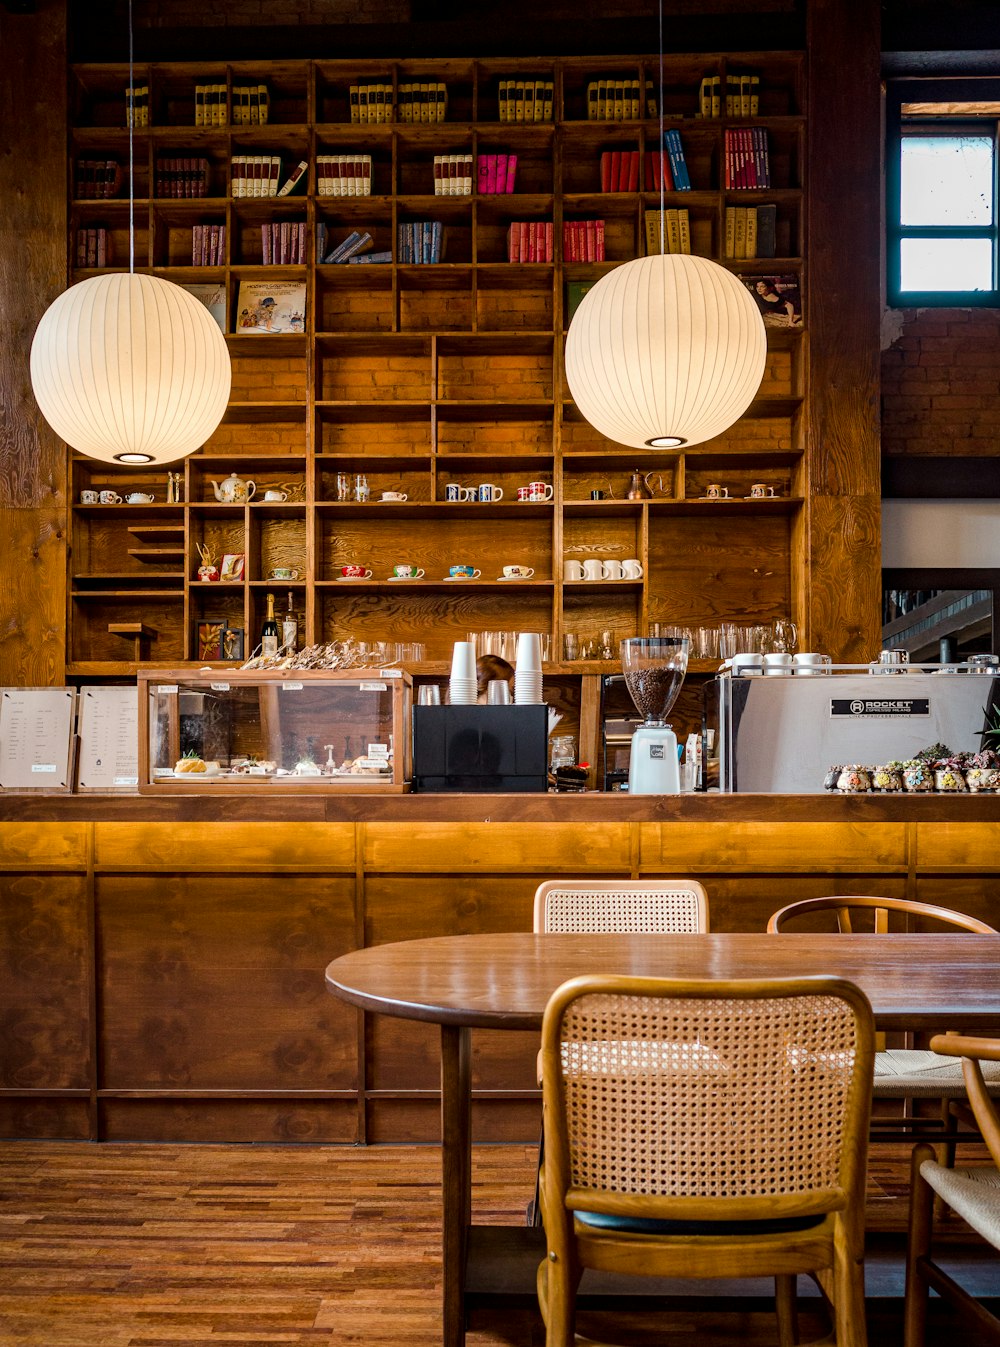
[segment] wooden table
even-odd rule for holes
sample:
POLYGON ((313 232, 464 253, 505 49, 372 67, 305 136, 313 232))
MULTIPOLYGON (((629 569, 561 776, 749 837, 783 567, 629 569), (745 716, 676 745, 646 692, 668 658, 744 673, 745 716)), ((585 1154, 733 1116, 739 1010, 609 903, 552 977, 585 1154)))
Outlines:
POLYGON ((517 933, 450 936, 359 949, 330 963, 326 972, 327 987, 334 994, 367 1011, 441 1025, 441 1074, 443 1201, 443 1347, 463 1347, 467 1292, 474 1255, 497 1262, 497 1246, 471 1225, 471 1028, 539 1030, 544 1009, 552 991, 567 979, 585 973, 708 979, 832 974, 857 983, 867 993, 880 1029, 956 1029, 990 1031, 1000 1026, 1000 937, 972 935, 800 935, 724 934, 673 936, 538 935, 517 933))

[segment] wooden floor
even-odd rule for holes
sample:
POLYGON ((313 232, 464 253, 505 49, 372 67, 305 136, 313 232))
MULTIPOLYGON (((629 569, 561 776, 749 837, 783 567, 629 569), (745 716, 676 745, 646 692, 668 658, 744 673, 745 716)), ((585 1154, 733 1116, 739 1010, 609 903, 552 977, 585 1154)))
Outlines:
MULTIPOLYGON (((439 1340, 439 1156, 435 1147, 347 1148, 187 1146, 0 1142, 0 1347, 204 1347, 363 1342, 381 1347, 437 1347, 439 1340)), ((607 1315, 582 1325, 597 1336, 638 1344, 763 1347, 776 1341, 771 1315, 722 1313, 674 1315, 644 1325, 608 1326, 607 1315)), ((476 1219, 519 1225, 533 1182, 534 1152, 529 1146, 477 1147, 474 1170, 476 1219)), ((878 1231, 902 1231, 905 1222, 906 1176, 904 1153, 880 1147, 871 1167, 868 1222, 878 1231)), ((469 1347, 533 1347, 543 1340, 536 1316, 483 1314, 469 1336, 469 1347)), ((892 1347, 900 1341, 898 1307, 872 1309, 871 1347, 892 1347)), ((972 1347, 973 1337, 942 1325, 935 1340, 950 1347, 972 1347)))

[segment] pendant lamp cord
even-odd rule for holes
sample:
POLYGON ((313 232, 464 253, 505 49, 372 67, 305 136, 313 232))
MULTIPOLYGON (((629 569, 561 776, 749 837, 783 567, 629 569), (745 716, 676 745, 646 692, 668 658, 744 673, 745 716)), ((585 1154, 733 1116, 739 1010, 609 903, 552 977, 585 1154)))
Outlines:
POLYGON ((660 214, 659 225, 661 256, 665 254, 664 165, 665 148, 664 143, 664 41, 663 18, 663 0, 659 0, 658 10, 659 26, 659 135, 658 147, 660 190, 660 214))
POLYGON ((128 113, 129 169, 129 275, 134 275, 135 237, 134 208, 134 126, 136 111, 136 104, 134 78, 133 29, 133 17, 132 0, 128 2, 129 76, 128 113))

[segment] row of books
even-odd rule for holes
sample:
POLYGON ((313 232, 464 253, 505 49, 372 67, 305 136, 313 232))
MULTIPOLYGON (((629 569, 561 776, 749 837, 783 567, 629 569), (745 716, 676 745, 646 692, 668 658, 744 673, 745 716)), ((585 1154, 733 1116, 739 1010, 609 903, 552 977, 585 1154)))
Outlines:
POLYGON ((263 265, 294 265, 306 262, 307 236, 306 232, 307 226, 305 221, 278 221, 261 224, 262 254, 263 265))
POLYGON ((771 187, 768 139, 767 130, 761 127, 726 129, 724 133, 724 185, 726 190, 766 189, 771 187))
POLYGON ((498 88, 498 107, 499 121, 507 123, 551 122, 553 118, 554 84, 552 80, 544 78, 524 78, 516 76, 500 76, 498 88))
POLYGON ((691 237, 689 211, 685 208, 667 208, 662 213, 658 210, 645 210, 644 215, 645 239, 647 256, 654 256, 664 252, 691 254, 691 237))
POLYGON ((460 153, 456 154, 441 154, 433 156, 433 188, 435 196, 466 196, 472 194, 473 184, 473 158, 471 154, 460 153))
POLYGON ((726 258, 735 259, 770 258, 776 256, 776 205, 765 204, 757 207, 727 207, 725 214, 725 231, 724 254, 726 258))
MULTIPOLYGON (((664 147, 659 151, 646 151, 643 162, 642 190, 687 191, 691 190, 691 183, 679 130, 672 130, 664 132, 664 147)), ((640 153, 638 149, 622 149, 601 152, 599 162, 601 192, 634 192, 640 190, 640 153)))
POLYGON ((317 155, 317 195, 322 196, 369 196, 371 192, 373 168, 371 154, 351 153, 317 155))
POLYGON ((438 81, 401 83, 395 91, 391 82, 349 85, 350 119, 352 123, 365 124, 389 123, 395 121, 410 124, 444 122, 446 115, 448 97, 446 84, 438 81))
POLYGON ((563 261, 568 262, 601 262, 605 260, 605 223, 603 219, 589 219, 577 221, 566 221, 563 225, 563 261))
POLYGON ((412 264, 437 263, 442 260, 443 238, 443 226, 441 221, 417 221, 401 223, 397 226, 397 253, 400 264, 412 264))
POLYGON ((121 188, 122 180, 122 170, 117 160, 111 159, 104 160, 80 159, 75 162, 75 195, 77 199, 109 199, 117 196, 121 188))
POLYGON ((210 164, 206 158, 183 157, 172 156, 156 159, 154 167, 153 187, 155 196, 174 198, 203 198, 209 196, 210 164))
MULTIPOLYGON (((586 92, 587 119, 594 121, 612 120, 616 121, 640 119, 643 115, 643 91, 637 74, 633 77, 598 78, 587 83, 586 92)), ((658 114, 652 81, 646 81, 646 117, 654 117, 658 114)))
POLYGON ((149 127, 149 85, 132 85, 125 88, 125 127, 136 128, 149 127))
POLYGON ((110 265, 112 260, 108 230, 104 227, 83 227, 77 229, 75 235, 75 249, 74 264, 77 268, 94 267, 104 267, 110 265))
POLYGON ((236 155, 231 158, 231 181, 230 190, 232 198, 249 198, 274 197, 279 194, 281 171, 281 157, 277 155, 236 155))
POLYGON ((192 266, 221 266, 225 263, 226 241, 226 224, 200 224, 192 226, 192 266))
MULTIPOLYGON (((354 230, 331 247, 328 227, 323 221, 316 225, 316 257, 323 264, 337 264, 349 262, 373 247, 373 239, 371 233, 364 230, 354 230)), ((391 260, 391 255, 385 260, 391 260)))
POLYGON ((748 72, 729 72, 725 79, 725 99, 723 104, 722 91, 722 77, 718 75, 706 76, 701 82, 699 88, 699 117, 704 118, 720 118, 723 114, 728 118, 752 117, 758 115, 760 79, 758 75, 748 72))
POLYGON ((480 154, 477 160, 477 190, 480 195, 507 194, 514 192, 518 155, 510 153, 480 154))
POLYGON ((550 263, 554 260, 554 227, 552 221, 515 221, 510 224, 507 233, 507 245, 508 261, 515 263, 537 262, 550 263))
POLYGON ((270 98, 268 86, 264 83, 253 85, 232 86, 232 120, 234 124, 243 125, 266 124, 269 120, 270 98))
MULTIPOLYGON (((227 98, 227 85, 223 83, 199 84, 194 85, 194 125, 199 127, 212 126, 225 126, 228 121, 227 98)), ((236 92, 234 88, 234 109, 236 92)))

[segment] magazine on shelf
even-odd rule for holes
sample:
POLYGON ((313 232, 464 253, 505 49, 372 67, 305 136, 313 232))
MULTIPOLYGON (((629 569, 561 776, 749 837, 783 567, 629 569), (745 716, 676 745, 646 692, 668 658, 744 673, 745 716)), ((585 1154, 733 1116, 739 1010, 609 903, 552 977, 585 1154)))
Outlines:
POLYGON ((224 334, 226 330, 226 289, 224 284, 218 283, 186 283, 181 287, 191 294, 206 307, 224 334))
POLYGON ((801 293, 798 276, 793 274, 781 275, 760 275, 742 274, 739 278, 754 297, 761 312, 766 327, 798 327, 802 325, 801 293))
POLYGON ((237 306, 237 318, 235 331, 237 335, 304 333, 305 327, 306 282, 304 281, 241 281, 237 306))

